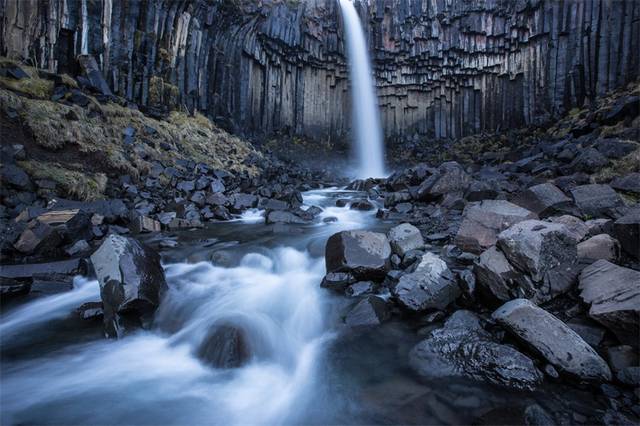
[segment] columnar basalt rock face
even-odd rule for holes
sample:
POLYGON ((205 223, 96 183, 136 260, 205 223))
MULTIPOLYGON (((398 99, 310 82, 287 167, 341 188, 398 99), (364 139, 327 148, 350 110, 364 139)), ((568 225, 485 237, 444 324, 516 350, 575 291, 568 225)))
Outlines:
MULTIPOLYGON (((1 27, 0 54, 29 59, 53 71, 74 73, 77 54, 93 54, 113 91, 142 105, 155 108, 184 106, 204 112, 238 131, 249 133, 287 133, 319 139, 341 139, 348 133, 350 105, 339 7, 335 0, 184 0, 98 1, 32 0, 0 0, 1 27)), ((445 1, 441 0, 371 0, 357 3, 371 45, 385 135, 402 139, 418 134, 429 137, 453 137, 539 122, 586 103, 596 96, 622 86, 638 77, 640 41, 640 4, 633 0, 606 1, 592 0, 445 1)))

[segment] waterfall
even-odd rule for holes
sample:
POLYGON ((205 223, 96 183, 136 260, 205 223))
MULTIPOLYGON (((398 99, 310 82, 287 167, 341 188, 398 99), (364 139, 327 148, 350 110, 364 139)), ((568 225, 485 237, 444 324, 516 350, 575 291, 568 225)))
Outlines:
POLYGON ((358 14, 351 0, 339 0, 345 27, 347 43, 347 50, 349 62, 349 68, 352 90, 352 113, 358 163, 358 178, 385 177, 383 143, 379 113, 376 99, 371 66, 368 54, 365 36, 358 14))

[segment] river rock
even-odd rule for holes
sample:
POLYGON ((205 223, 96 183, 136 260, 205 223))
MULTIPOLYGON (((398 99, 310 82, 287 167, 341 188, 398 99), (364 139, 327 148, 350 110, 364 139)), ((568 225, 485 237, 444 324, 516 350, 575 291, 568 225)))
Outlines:
POLYGON ((569 209, 573 201, 568 197, 557 187, 550 183, 545 183, 530 187, 518 195, 512 202, 532 212, 542 218, 546 217, 557 212, 569 209))
POLYGON ((479 285, 486 289, 497 299, 503 302, 517 298, 534 298, 537 294, 536 288, 533 282, 527 275, 517 270, 512 266, 504 255, 497 247, 493 246, 481 254, 478 260, 474 266, 474 271, 479 285))
POLYGON ((578 259, 584 263, 592 263, 597 260, 602 259, 614 262, 617 260, 620 254, 620 245, 617 240, 606 234, 598 234, 578 244, 577 249, 578 259))
POLYGON ((161 232, 161 223, 151 218, 146 216, 138 215, 130 222, 129 227, 133 233, 140 234, 138 233, 142 233, 161 232))
POLYGON ((382 280, 390 266, 391 247, 385 234, 367 231, 343 231, 333 235, 328 239, 325 249, 325 260, 327 272, 350 272, 359 280, 382 280))
POLYGON ((345 324, 352 327, 367 326, 373 326, 378 325, 385 321, 390 317, 390 313, 386 303, 383 299, 377 296, 368 296, 356 304, 345 317, 345 324))
POLYGON ((424 241, 419 229, 408 223, 404 223, 392 228, 387 234, 393 252, 402 257, 410 250, 419 249, 424 246, 424 241))
POLYGON ((589 315, 609 329, 613 331, 622 343, 639 346, 638 337, 640 333, 640 272, 613 264, 605 260, 599 260, 583 269, 579 279, 580 296, 586 303, 591 305, 589 315))
POLYGON ((62 243, 62 237, 59 231, 46 223, 36 220, 29 223, 28 227, 21 233, 19 238, 14 244, 15 249, 24 254, 31 254, 35 252, 48 252, 55 249, 57 247, 62 243))
POLYGON ((402 276, 393 290, 393 294, 402 307, 414 312, 421 311, 428 309, 443 309, 456 299, 461 294, 455 278, 444 261, 437 256, 428 252, 423 255, 417 267, 414 272, 402 276))
POLYGON ((571 374, 586 380, 611 380, 611 372, 607 364, 581 337, 555 316, 525 299, 516 299, 506 303, 495 311, 492 317, 512 333, 534 349, 555 366, 571 374))
POLYGON ((595 218, 606 217, 615 218, 620 217, 624 207, 622 199, 609 185, 599 184, 589 184, 575 187, 571 192, 575 203, 585 217, 595 218))
POLYGON ((159 305, 162 297, 167 288, 164 272, 160 263, 160 256, 150 248, 133 239, 112 234, 107 237, 99 248, 91 256, 91 261, 100 284, 101 294, 104 310, 105 333, 110 337, 118 337, 122 336, 121 315, 129 317, 133 316, 137 319, 154 312, 159 305))
POLYGON ((504 345, 494 342, 490 334, 482 328, 478 317, 470 311, 461 310, 454 313, 445 323, 443 327, 432 331, 429 337, 416 345, 409 354, 410 366, 422 377, 429 379, 440 379, 448 377, 465 377, 515 389, 534 389, 542 382, 543 376, 533 363, 531 359, 510 346, 504 345))
POLYGON ((301 217, 293 213, 288 211, 278 210, 272 210, 267 213, 265 217, 265 223, 268 224, 282 223, 287 224, 301 224, 308 223, 308 221, 301 217))
POLYGON ((251 356, 251 352, 245 331, 233 325, 227 324, 223 324, 215 327, 207 337, 205 338, 198 351, 199 358, 216 368, 236 368, 241 366, 247 362, 251 356))
POLYGON ((478 254, 496 243, 498 234, 505 229, 514 224, 529 219, 536 219, 537 215, 532 212, 505 200, 485 200, 478 203, 470 203, 464 210, 463 215, 463 219, 455 238, 454 243, 462 250, 478 254))
POLYGON ((615 221, 613 225, 613 233, 620 243, 624 251, 629 255, 637 259, 640 259, 640 207, 636 207, 624 216, 615 221))
POLYGON ((540 282, 544 279, 545 275, 564 265, 576 263, 577 257, 576 240, 564 225, 536 220, 528 220, 516 224, 499 234, 497 244, 510 262, 519 269, 528 273, 534 281, 540 282))
POLYGON ((326 274, 321 283, 321 287, 326 288, 333 290, 339 291, 343 291, 350 285, 358 281, 351 273, 341 272, 330 272, 326 274))

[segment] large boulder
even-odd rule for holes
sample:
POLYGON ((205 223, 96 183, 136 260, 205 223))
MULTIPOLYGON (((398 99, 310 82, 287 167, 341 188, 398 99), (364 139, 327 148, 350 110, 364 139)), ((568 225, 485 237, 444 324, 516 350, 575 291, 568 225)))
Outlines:
POLYGON ((160 256, 150 248, 133 239, 112 234, 107 237, 99 248, 91 256, 91 261, 100 284, 102 303, 103 301, 105 331, 108 337, 118 337, 122 335, 124 321, 129 319, 140 321, 152 314, 159 305, 162 297, 167 288, 164 272, 160 263, 160 256))
POLYGON ((624 210, 624 203, 622 199, 609 185, 599 184, 588 184, 578 186, 572 189, 571 192, 575 203, 585 217, 597 218, 602 217, 607 217, 614 218, 619 217, 624 210))
POLYGON ((557 187, 550 183, 544 183, 538 185, 532 186, 521 193, 512 201, 516 204, 528 210, 533 212, 542 218, 558 212, 568 210, 572 204, 572 200, 568 197, 557 187))
POLYGON ((440 379, 448 377, 464 377, 511 388, 531 390, 542 382, 543 376, 530 359, 512 347, 494 342, 490 334, 482 328, 478 317, 470 311, 456 311, 446 322, 443 327, 432 331, 430 336, 416 345, 409 354, 410 366, 422 377, 428 379, 440 379))
POLYGON ((570 265, 576 262, 577 258, 576 240, 564 225, 536 220, 528 220, 519 223, 500 233, 498 237, 498 246, 510 262, 519 269, 528 273, 534 281, 542 281, 548 273, 556 273, 556 268, 566 265, 570 265))
POLYGON ((580 296, 587 303, 591 305, 589 312, 590 316, 614 332, 621 342, 635 346, 639 346, 640 324, 640 272, 613 264, 605 260, 599 260, 585 268, 581 272, 579 280, 580 296))
POLYGON ((440 165, 436 172, 422 182, 415 192, 415 198, 419 200, 432 200, 437 199, 448 193, 457 192, 465 192, 471 183, 472 179, 464 170, 461 165, 456 162, 447 162, 440 165))
POLYGON ((533 298, 537 296, 536 288, 530 278, 525 274, 517 270, 512 266, 504 255, 497 247, 493 246, 481 254, 474 266, 474 270, 478 284, 492 294, 494 298, 502 302, 518 298, 533 298))
POLYGON ((378 325, 385 321, 390 317, 390 313, 385 301, 381 298, 377 296, 368 296, 357 303, 348 313, 345 318, 345 324, 352 327, 373 326, 378 325))
POLYGON ((555 316, 525 299, 516 299, 506 303, 495 311, 492 317, 512 333, 535 350, 552 364, 564 371, 585 380, 611 380, 611 372, 606 362, 575 332, 555 316))
POLYGON ((393 252, 403 257, 409 251, 421 248, 424 246, 424 241, 419 229, 408 223, 404 223, 392 228, 387 234, 393 252))
POLYGON ((485 200, 478 203, 470 203, 465 209, 463 213, 463 219, 453 243, 455 243, 461 250, 478 254, 495 244, 499 233, 512 225, 525 220, 538 218, 536 214, 526 209, 504 200, 485 200))
POLYGON ((14 244, 16 250, 24 254, 31 254, 37 252, 50 252, 60 245, 62 242, 62 235, 55 227, 36 219, 29 223, 28 227, 21 233, 18 239, 14 244))
POLYGON ((393 294, 401 306, 411 311, 417 312, 429 309, 443 309, 452 302, 461 294, 455 278, 444 261, 437 256, 428 252, 423 255, 417 267, 414 272, 402 276, 393 290, 393 294))
POLYGON ((613 225, 613 233, 620 243, 624 251, 636 259, 640 259, 640 208, 636 207, 624 216, 615 221, 613 225))
POLYGON ((391 247, 385 234, 367 231, 356 231, 344 231, 334 234, 328 239, 325 249, 325 260, 327 272, 350 272, 359 280, 382 280, 390 266, 391 247))

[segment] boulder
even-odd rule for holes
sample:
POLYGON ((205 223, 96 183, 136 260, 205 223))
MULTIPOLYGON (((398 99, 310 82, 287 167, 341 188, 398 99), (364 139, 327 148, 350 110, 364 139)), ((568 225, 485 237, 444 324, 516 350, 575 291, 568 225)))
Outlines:
POLYGON ((464 170, 461 165, 456 162, 445 162, 439 166, 436 173, 424 180, 417 189, 415 193, 415 198, 419 200, 432 200, 437 199, 448 193, 457 192, 465 192, 473 180, 464 170))
POLYGON ((622 198, 608 185, 600 184, 589 184, 577 186, 570 191, 575 203, 584 216, 595 218, 606 217, 615 218, 620 217, 623 211, 624 205, 622 198))
POLYGON ((626 253, 636 259, 640 259, 640 208, 636 207, 625 215, 614 222, 613 227, 613 233, 626 253))
POLYGON ((512 266, 504 255, 497 247, 493 246, 481 254, 474 266, 474 272, 476 276, 478 284, 489 292, 495 298, 502 302, 518 298, 526 298, 528 299, 537 297, 537 290, 534 284, 527 275, 517 270, 512 266))
POLYGON ((207 363, 217 368, 236 368, 241 366, 247 362, 251 356, 251 351, 247 337, 245 333, 242 329, 230 324, 224 324, 215 327, 204 340, 198 351, 198 356, 207 363))
POLYGON ((21 233, 19 238, 14 244, 15 249, 24 254, 31 254, 37 252, 48 252, 53 250, 59 246, 62 242, 62 236, 58 230, 51 226, 36 219, 29 223, 28 227, 21 233))
POLYGON ((576 240, 564 225, 536 220, 528 220, 516 224, 499 234, 497 244, 511 264, 530 275, 534 281, 541 282, 546 275, 556 273, 558 267, 575 263, 577 258, 576 240))
POLYGON ((167 228, 172 231, 182 229, 199 228, 203 228, 204 224, 198 219, 188 219, 174 218, 167 224, 167 228))
POLYGON ((614 262, 617 260, 620 254, 620 245, 617 240, 606 234, 598 234, 578 244, 577 249, 578 259, 584 263, 592 263, 597 260, 602 259, 614 262))
POLYGON ((287 224, 304 224, 309 222, 301 217, 293 213, 288 211, 278 210, 272 210, 267 213, 265 217, 265 223, 268 224, 282 223, 287 224))
POLYGON ((230 210, 235 213, 239 213, 250 208, 256 207, 258 201, 256 196, 251 194, 242 193, 233 194, 229 199, 230 205, 230 210))
POLYGON ((28 190, 32 189, 32 184, 30 179, 26 172, 21 168, 13 164, 2 164, 0 167, 0 180, 3 186, 8 185, 18 190, 28 191, 28 190))
POLYGON ((532 360, 512 347, 494 342, 490 334, 482 328, 478 317, 470 311, 461 310, 454 313, 445 323, 443 327, 432 331, 429 337, 416 345, 409 354, 410 366, 422 377, 428 379, 440 379, 450 377, 463 377, 486 382, 510 388, 530 390, 538 386, 543 380, 543 376, 535 366, 532 360))
POLYGON ((350 273, 340 272, 331 272, 326 274, 321 283, 321 287, 326 288, 333 290, 340 291, 344 291, 349 285, 354 283, 358 280, 350 273))
POLYGON ((381 324, 391 316, 385 301, 381 298, 377 296, 368 296, 356 304, 345 317, 345 324, 352 327, 373 326, 381 324))
POLYGON ((358 280, 382 280, 389 268, 390 264, 391 248, 386 235, 368 231, 343 231, 333 235, 328 239, 325 250, 325 260, 327 272, 351 272, 358 280))
POLYGON ((587 223, 578 218, 574 216, 568 215, 561 215, 563 216, 553 217, 549 219, 551 222, 560 224, 565 225, 568 230, 577 241, 581 241, 588 235, 589 231, 589 227, 587 223))
POLYGON ((640 196, 640 173, 631 173, 624 176, 618 177, 613 180, 610 185, 613 189, 630 195, 636 196, 640 196))
POLYGON ((419 229, 408 223, 404 223, 392 228, 387 234, 392 250, 392 251, 400 256, 404 256, 408 251, 422 248, 424 245, 424 241, 419 229))
POLYGON ((495 244, 499 233, 510 226, 524 220, 537 218, 537 214, 504 200, 485 200, 478 203, 472 203, 468 204, 463 213, 463 219, 453 242, 462 250, 478 254, 495 244))
POLYGON ((536 214, 541 218, 546 217, 557 212, 569 209, 572 204, 572 200, 568 197, 557 187, 549 182, 533 186, 520 193, 512 202, 536 214))
POLYGON ((121 316, 133 317, 136 321, 154 312, 159 305, 162 297, 167 288, 164 272, 160 263, 160 256, 150 248, 133 239, 112 234, 107 236, 101 246, 91 256, 91 261, 100 284, 101 295, 104 311, 105 334, 110 337, 119 337, 123 334, 121 316))
POLYGON ((360 199, 352 202, 349 207, 352 210, 369 211, 374 209, 375 207, 371 202, 365 199, 360 199))
POLYGON ((139 215, 130 222, 129 227, 133 233, 140 233, 161 232, 161 223, 149 217, 139 215))
POLYGON ((595 147, 601 154, 610 159, 618 159, 626 156, 640 147, 639 143, 613 138, 601 139, 596 142, 595 147))
POLYGON ((454 276, 447 266, 445 262, 436 255, 428 252, 423 255, 417 267, 414 272, 402 276, 393 290, 393 294, 401 306, 411 311, 417 312, 429 309, 444 309, 460 295, 460 290, 454 276))
POLYGON ((491 316, 509 331, 535 350, 552 364, 564 371, 585 380, 611 380, 611 372, 606 362, 575 332, 555 316, 525 299, 516 299, 506 303, 495 311, 491 316))
POLYGON ((373 292, 375 288, 375 283, 371 281, 359 281, 349 285, 345 291, 346 296, 355 297, 362 296, 362 295, 373 292))
POLYGON ((579 277, 579 283, 580 295, 584 302, 591 305, 588 315, 615 333, 618 338, 622 343, 635 346, 639 345, 638 337, 640 333, 640 271, 630 269, 615 265, 605 260, 599 260, 584 268, 579 277))
POLYGON ((575 171, 582 172, 592 173, 601 169, 609 164, 609 160, 597 150, 593 148, 586 148, 580 152, 570 165, 575 171))

